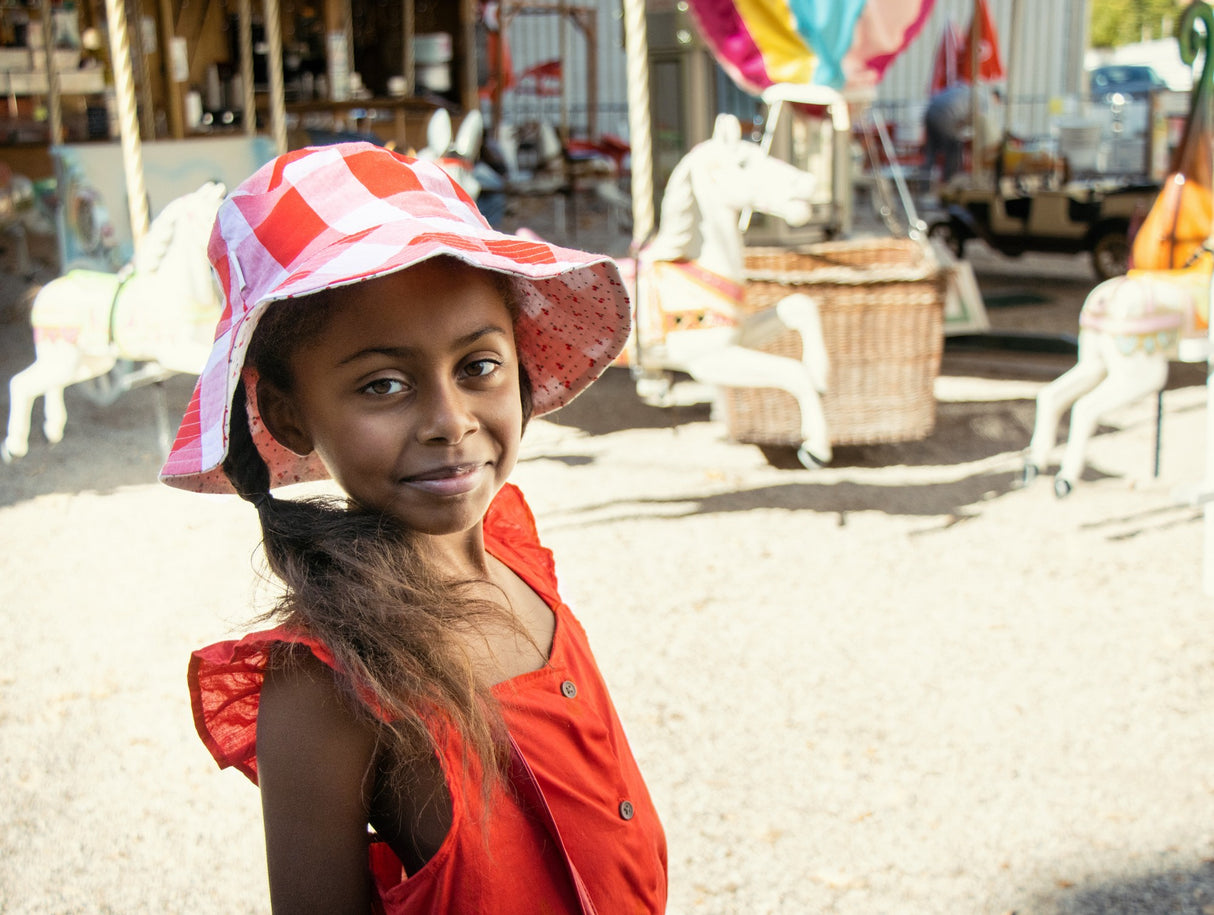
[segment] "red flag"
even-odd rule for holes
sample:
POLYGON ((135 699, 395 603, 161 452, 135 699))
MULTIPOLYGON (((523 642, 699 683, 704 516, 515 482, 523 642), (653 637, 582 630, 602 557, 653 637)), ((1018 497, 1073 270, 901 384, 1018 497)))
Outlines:
MULTIPOLYGON (((979 79, 988 82, 1000 80, 1006 76, 999 48, 998 38, 988 5, 987 0, 977 0, 975 15, 979 17, 979 79)), ((965 34, 959 60, 959 77, 966 82, 972 81, 972 67, 971 42, 974 30, 973 19, 965 34)))
POLYGON ((929 90, 929 96, 934 95, 960 81, 960 56, 965 40, 960 28, 955 22, 950 21, 945 24, 935 56, 929 90))

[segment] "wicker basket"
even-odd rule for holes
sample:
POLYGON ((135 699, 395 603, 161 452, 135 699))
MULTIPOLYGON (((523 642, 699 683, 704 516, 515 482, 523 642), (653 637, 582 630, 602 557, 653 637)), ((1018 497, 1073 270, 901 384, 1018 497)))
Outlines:
MULTIPOLYGON (((913 240, 887 238, 817 244, 803 249, 755 248, 746 252, 747 285, 744 308, 750 312, 769 307, 793 292, 805 292, 817 301, 830 365, 828 389, 823 396, 823 406, 832 444, 868 444, 919 440, 931 434, 935 423, 934 381, 938 374, 942 350, 946 275, 934 258, 913 240)), ((785 391, 767 388, 728 388, 724 395, 729 435, 738 442, 800 445, 800 414, 795 400, 785 391)), ((788 330, 761 349, 798 359, 801 355, 800 335, 788 330)))

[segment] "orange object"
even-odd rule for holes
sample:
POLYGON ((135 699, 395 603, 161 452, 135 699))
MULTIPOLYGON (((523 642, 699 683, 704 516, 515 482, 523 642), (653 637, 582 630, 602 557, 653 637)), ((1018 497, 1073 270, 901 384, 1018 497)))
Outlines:
MULTIPOLYGON (((1131 266, 1136 269, 1161 270, 1185 268, 1199 254, 1214 225, 1214 202, 1212 198, 1211 151, 1212 141, 1211 128, 1205 106, 1195 102, 1170 172, 1164 182, 1161 190, 1134 238, 1131 251, 1131 266)), ((1207 261, 1204 269, 1209 272, 1211 264, 1207 261)))

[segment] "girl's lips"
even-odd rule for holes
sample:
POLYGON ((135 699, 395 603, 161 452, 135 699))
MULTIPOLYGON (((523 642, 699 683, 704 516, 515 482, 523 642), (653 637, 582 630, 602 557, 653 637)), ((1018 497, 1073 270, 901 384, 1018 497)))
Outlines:
POLYGON ((481 483, 483 475, 486 471, 487 465, 480 463, 475 464, 461 464, 438 468, 409 476, 402 480, 403 484, 437 495, 459 495, 473 490, 481 483))

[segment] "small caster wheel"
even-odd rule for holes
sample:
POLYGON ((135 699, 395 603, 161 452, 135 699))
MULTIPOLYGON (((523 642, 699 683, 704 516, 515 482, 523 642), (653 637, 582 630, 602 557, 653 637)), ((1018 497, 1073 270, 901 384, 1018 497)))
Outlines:
POLYGON ((1070 495, 1073 489, 1073 484, 1065 478, 1060 477, 1055 479, 1054 484, 1054 491, 1056 498, 1061 499, 1065 498, 1070 495))
POLYGON ((1038 477, 1040 472, 1038 467, 1034 464, 1030 462, 1026 462, 1023 468, 1021 478, 1021 483, 1026 486, 1032 483, 1038 477))
POLYGON ((825 466, 829 461, 820 458, 808 450, 805 446, 796 448, 796 457, 801 466, 809 470, 818 469, 825 466))

